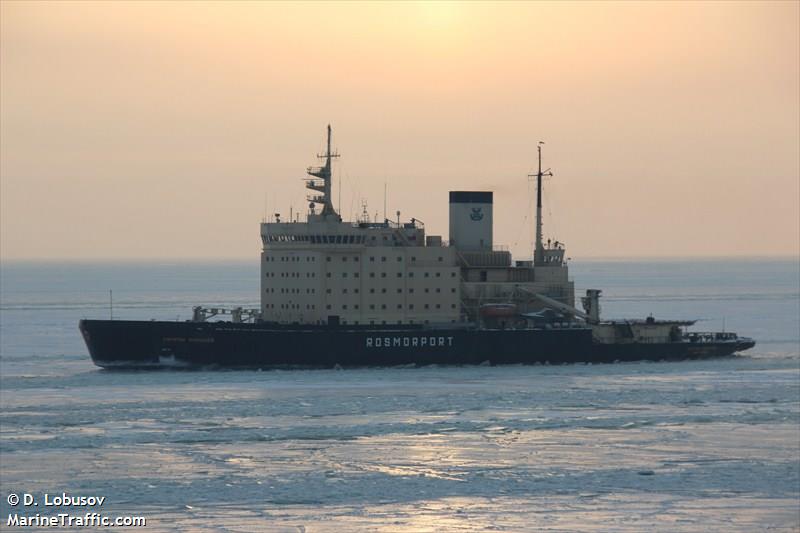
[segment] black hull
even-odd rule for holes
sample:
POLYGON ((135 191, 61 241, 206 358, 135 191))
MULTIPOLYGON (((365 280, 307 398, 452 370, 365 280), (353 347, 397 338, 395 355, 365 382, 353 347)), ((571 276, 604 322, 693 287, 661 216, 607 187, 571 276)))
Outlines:
POLYGON ((94 363, 100 367, 130 368, 172 366, 207 366, 263 368, 286 367, 332 367, 426 365, 523 364, 608 363, 618 361, 691 359, 726 356, 750 347, 752 343, 745 342, 630 344, 601 345, 592 343, 591 330, 587 328, 504 330, 486 330, 454 328, 295 326, 238 323, 82 320, 79 326, 94 363))

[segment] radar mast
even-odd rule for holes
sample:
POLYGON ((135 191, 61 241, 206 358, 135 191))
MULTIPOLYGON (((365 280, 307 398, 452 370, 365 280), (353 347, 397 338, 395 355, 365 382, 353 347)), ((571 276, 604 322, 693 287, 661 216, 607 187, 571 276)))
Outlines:
POLYGON ((331 149, 332 129, 329 123, 327 129, 327 148, 325 154, 318 154, 317 157, 325 160, 324 166, 318 167, 308 167, 307 172, 312 178, 306 178, 306 188, 323 194, 310 194, 307 198, 310 203, 311 214, 314 214, 315 203, 322 204, 322 210, 320 216, 324 218, 332 217, 340 219, 332 204, 332 158, 340 157, 338 153, 333 153, 331 149), (322 178, 321 182, 314 178, 322 178))
POLYGON ((536 221, 535 234, 534 266, 540 266, 545 264, 545 256, 543 244, 542 225, 542 178, 552 176, 552 173, 549 168, 542 172, 542 145, 546 143, 540 140, 537 146, 538 156, 538 172, 534 175, 529 175, 529 177, 536 177, 537 187, 536 221))

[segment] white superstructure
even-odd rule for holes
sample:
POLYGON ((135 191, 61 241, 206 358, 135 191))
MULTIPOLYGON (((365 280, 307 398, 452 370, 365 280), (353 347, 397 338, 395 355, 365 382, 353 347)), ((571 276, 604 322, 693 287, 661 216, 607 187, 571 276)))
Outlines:
POLYGON ((305 222, 277 220, 261 224, 262 251, 261 262, 261 320, 283 323, 318 324, 333 322, 345 324, 447 324, 478 321, 480 307, 486 304, 513 303, 521 312, 540 310, 542 305, 530 292, 540 293, 569 305, 574 305, 574 287, 568 276, 563 247, 542 247, 534 253, 537 260, 512 264, 510 252, 493 249, 492 226, 492 193, 473 191, 450 192, 450 242, 443 242, 441 236, 426 236, 423 224, 413 218, 410 222, 370 221, 366 215, 361 221, 344 222, 334 208, 331 199, 331 160, 338 155, 331 152, 331 131, 328 125, 328 141, 324 166, 309 168, 306 187, 313 191, 305 222))

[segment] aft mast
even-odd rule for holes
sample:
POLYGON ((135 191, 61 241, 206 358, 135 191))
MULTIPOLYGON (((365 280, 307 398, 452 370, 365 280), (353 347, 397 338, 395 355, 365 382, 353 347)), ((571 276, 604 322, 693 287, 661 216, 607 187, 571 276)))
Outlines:
POLYGON ((310 204, 311 215, 315 215, 316 204, 322 204, 322 210, 320 215, 324 220, 330 217, 341 220, 332 203, 332 158, 339 157, 339 153, 333 153, 331 149, 332 129, 329 123, 327 127, 327 148, 325 154, 318 154, 318 158, 326 160, 324 166, 318 167, 308 167, 307 172, 313 178, 304 178, 307 180, 306 187, 323 194, 314 194, 307 196, 310 204), (321 182, 314 178, 322 178, 321 182))
MULTIPOLYGON (((542 221, 542 178, 553 175, 549 168, 542 172, 542 149, 543 141, 539 141, 537 146, 538 156, 538 171, 536 175, 537 187, 536 222, 535 233, 536 231, 534 255, 534 266, 540 266, 545 264, 545 252, 543 244, 542 221)), ((528 176, 533 178, 533 175, 528 176)))

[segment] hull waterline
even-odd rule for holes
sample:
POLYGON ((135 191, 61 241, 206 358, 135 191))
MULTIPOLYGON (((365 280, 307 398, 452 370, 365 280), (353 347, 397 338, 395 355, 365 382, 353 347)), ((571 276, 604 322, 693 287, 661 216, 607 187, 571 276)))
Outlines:
POLYGON ((195 366, 210 366, 249 368, 306 367, 317 368, 414 365, 432 365, 611 363, 618 361, 691 359, 727 356, 753 346, 752 340, 740 339, 736 342, 702 343, 683 342, 607 345, 592 343, 592 329, 582 327, 541 329, 497 330, 452 328, 305 326, 294 326, 216 322, 190 322, 82 320, 79 326, 94 363, 104 368, 141 368, 195 366))

